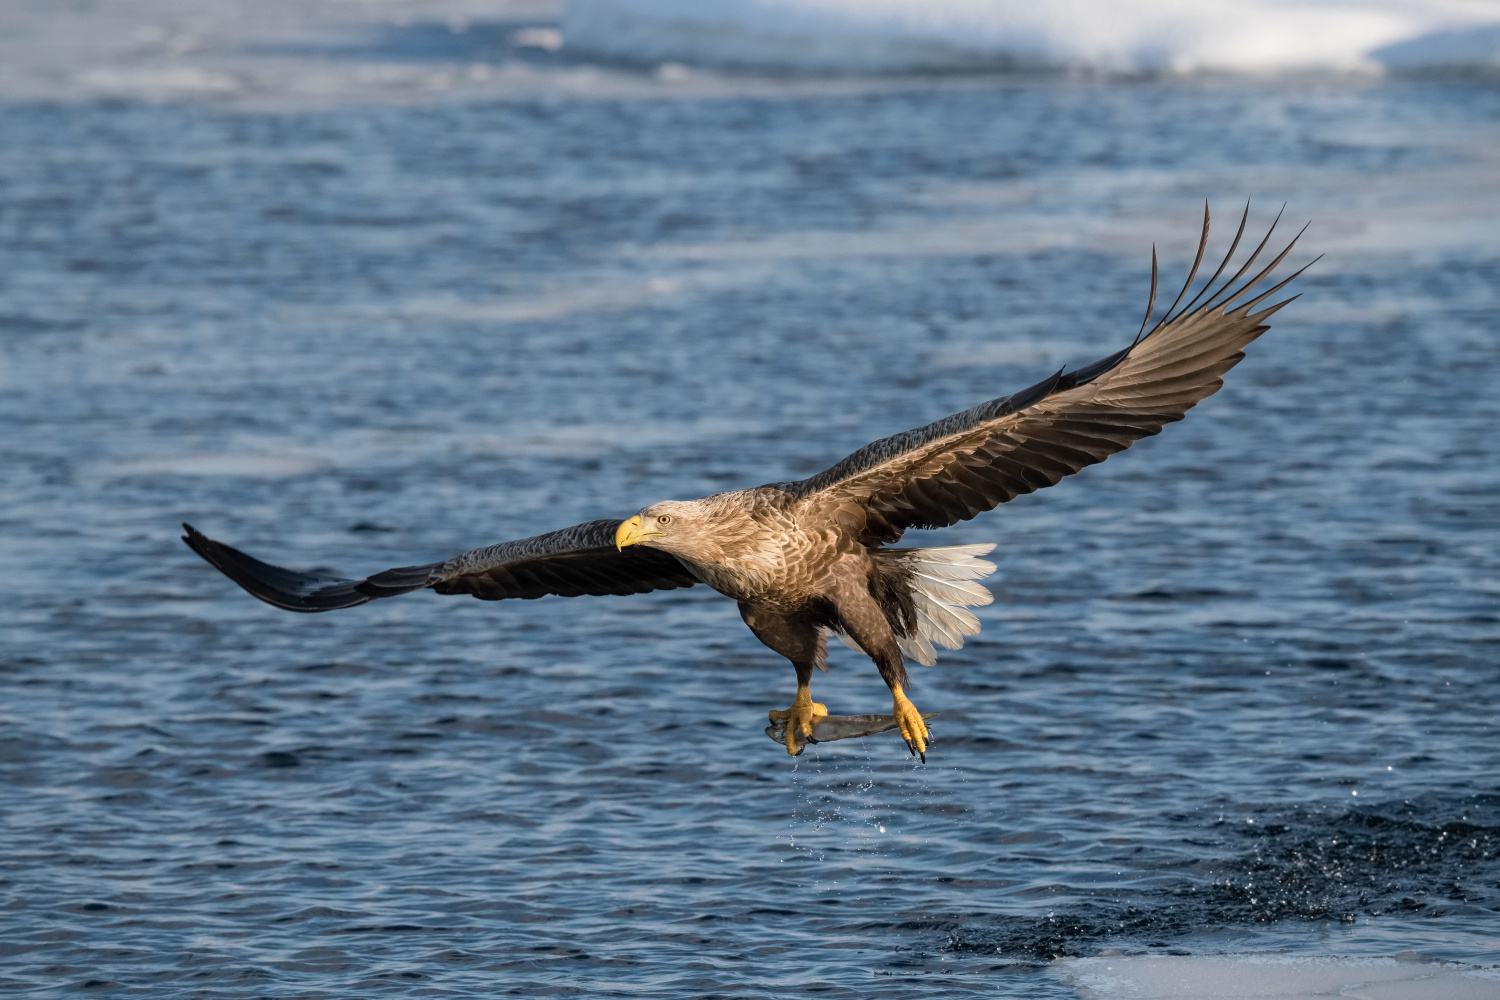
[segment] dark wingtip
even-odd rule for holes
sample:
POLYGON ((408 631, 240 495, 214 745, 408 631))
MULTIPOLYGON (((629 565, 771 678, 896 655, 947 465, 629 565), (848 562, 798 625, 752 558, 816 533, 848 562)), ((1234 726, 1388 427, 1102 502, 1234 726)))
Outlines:
POLYGON ((355 591, 355 582, 314 574, 301 573, 263 562, 221 542, 212 539, 185 523, 183 541, 199 556, 251 595, 266 603, 284 610, 306 613, 328 611, 368 603, 373 597, 355 591))
POLYGON ((1147 307, 1138 333, 1133 341, 1132 346, 1139 342, 1145 335, 1146 327, 1153 310, 1157 292, 1158 278, 1158 263, 1155 242, 1152 246, 1152 258, 1151 281, 1147 307))
POLYGON ((1200 239, 1194 261, 1184 285, 1173 303, 1166 311, 1153 329, 1153 333, 1158 329, 1174 320, 1174 312, 1192 285, 1200 268, 1206 250, 1210 229, 1210 215, 1208 202, 1205 200, 1203 221, 1200 239))

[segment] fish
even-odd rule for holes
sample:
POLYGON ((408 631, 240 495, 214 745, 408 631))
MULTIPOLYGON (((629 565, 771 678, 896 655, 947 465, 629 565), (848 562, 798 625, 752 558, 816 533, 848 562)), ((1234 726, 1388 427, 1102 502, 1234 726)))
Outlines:
MULTIPOLYGON (((800 737, 802 744, 823 743, 846 739, 867 737, 898 728, 898 723, 893 714, 879 715, 822 716, 813 723, 811 735, 800 737)), ((786 719, 767 726, 764 731, 770 739, 780 745, 785 746, 786 719)), ((921 715, 924 721, 936 717, 939 713, 934 712, 921 715)))

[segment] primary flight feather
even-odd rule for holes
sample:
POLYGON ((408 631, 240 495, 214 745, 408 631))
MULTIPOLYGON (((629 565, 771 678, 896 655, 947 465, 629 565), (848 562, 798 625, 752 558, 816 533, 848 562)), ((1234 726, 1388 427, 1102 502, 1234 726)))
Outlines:
POLYGON ((872 659, 892 693, 895 719, 912 752, 925 755, 931 734, 904 691, 909 682, 902 655, 924 664, 935 663, 934 644, 954 650, 980 626, 968 607, 991 603, 991 594, 976 582, 996 569, 982 558, 994 545, 891 549, 906 530, 944 527, 1056 482, 1155 433, 1221 387, 1223 374, 1243 359, 1243 348, 1267 330, 1266 320, 1294 297, 1263 305, 1299 271, 1252 298, 1247 297, 1290 253, 1296 237, 1258 272, 1241 283, 1270 240, 1272 228, 1233 277, 1218 285, 1244 234, 1248 208, 1227 255, 1207 284, 1179 310, 1203 259, 1210 225, 1206 206, 1197 256, 1182 293, 1148 333, 1156 292, 1156 260, 1153 248, 1151 293, 1141 331, 1130 345, 1104 359, 925 426, 872 443, 811 478, 683 501, 659 501, 628 518, 591 521, 538 536, 477 549, 438 563, 387 570, 357 581, 286 570, 257 560, 186 525, 185 543, 256 598, 279 608, 306 613, 342 609, 421 589, 490 599, 642 593, 704 584, 737 601, 743 620, 764 644, 792 662, 798 690, 790 708, 769 713, 773 722, 785 720, 786 749, 794 755, 826 708, 810 697, 811 670, 825 669, 826 637, 835 633, 872 659))

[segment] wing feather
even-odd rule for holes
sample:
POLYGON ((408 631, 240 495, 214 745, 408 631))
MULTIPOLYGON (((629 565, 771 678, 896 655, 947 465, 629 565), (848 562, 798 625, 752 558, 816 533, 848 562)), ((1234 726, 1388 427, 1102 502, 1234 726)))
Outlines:
POLYGON ((613 540, 618 521, 596 520, 531 538, 502 543, 464 553, 444 562, 387 570, 357 581, 323 573, 295 571, 265 563, 186 526, 183 540, 204 559, 258 599, 284 610, 312 613, 352 607, 425 588, 444 594, 469 594, 482 600, 529 599, 545 596, 621 595, 692 586, 699 581, 676 558, 661 550, 638 546, 617 551, 613 540))
MULTIPOLYGON (((853 504, 867 514, 861 537, 868 545, 896 541, 907 528, 934 528, 954 524, 1022 494, 1046 487, 1161 430, 1220 387, 1223 375, 1243 358, 1243 348, 1268 329, 1265 321, 1292 299, 1254 310, 1299 274, 1300 270, 1249 301, 1240 301, 1286 258, 1301 232, 1252 278, 1234 288, 1267 246, 1276 223, 1235 274, 1215 291, 1214 286, 1238 247, 1248 218, 1248 206, 1229 252, 1204 287, 1177 314, 1173 312, 1191 288, 1209 238, 1207 208, 1195 262, 1186 284, 1161 319, 1126 348, 1071 373, 1060 372, 1012 396, 995 399, 935 423, 871 443, 813 478, 780 486, 800 502, 816 506, 853 504)), ((1153 249, 1152 305, 1156 290, 1155 254, 1153 249)))

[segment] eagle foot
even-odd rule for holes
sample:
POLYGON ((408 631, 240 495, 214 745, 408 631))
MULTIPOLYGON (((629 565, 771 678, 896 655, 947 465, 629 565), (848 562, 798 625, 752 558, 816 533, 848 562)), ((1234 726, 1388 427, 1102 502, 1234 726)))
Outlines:
POLYGON ((771 723, 786 721, 785 734, 785 745, 789 754, 797 757, 805 750, 805 745, 799 745, 798 736, 811 737, 814 721, 829 714, 825 705, 812 701, 809 687, 799 687, 797 697, 787 710, 773 710, 768 713, 771 723))
POLYGON ((930 733, 919 711, 905 695, 901 686, 897 685, 892 689, 893 697, 893 713, 901 734, 913 756, 919 756, 925 764, 925 752, 932 740, 930 733))

